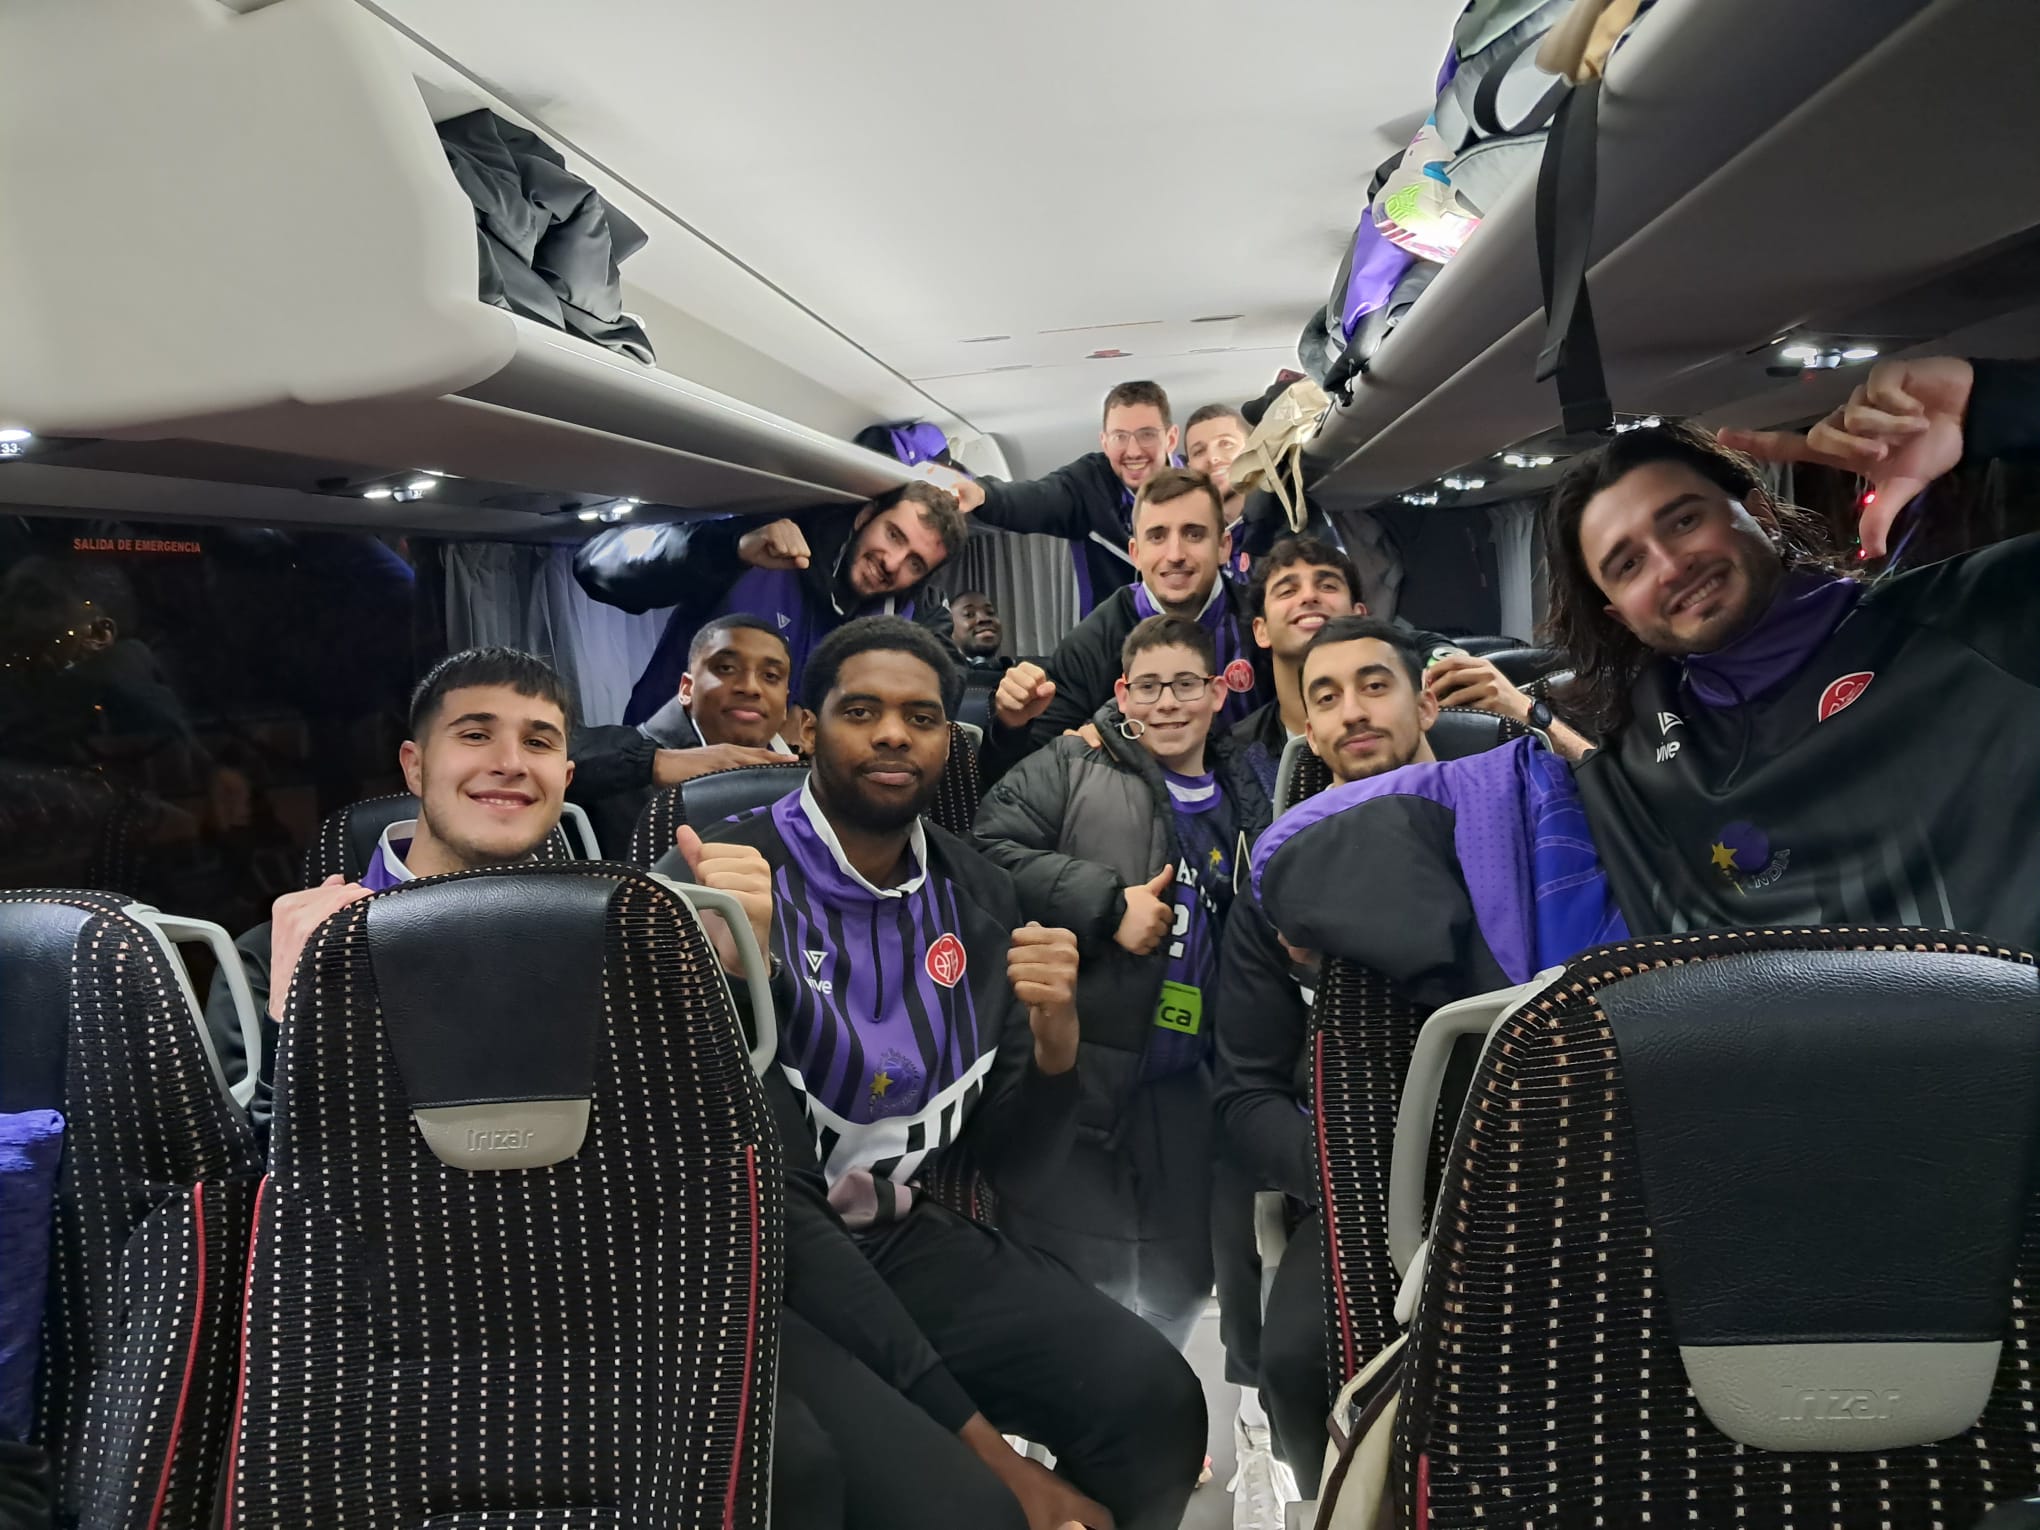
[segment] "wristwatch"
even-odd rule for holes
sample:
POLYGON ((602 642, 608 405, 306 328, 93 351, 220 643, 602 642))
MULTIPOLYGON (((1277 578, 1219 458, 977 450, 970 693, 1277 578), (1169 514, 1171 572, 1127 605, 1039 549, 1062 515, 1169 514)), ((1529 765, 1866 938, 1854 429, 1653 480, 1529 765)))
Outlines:
POLYGON ((1555 722, 1555 717, 1546 701, 1540 698, 1533 700, 1526 718, 1527 726, 1538 733, 1548 734, 1555 722))

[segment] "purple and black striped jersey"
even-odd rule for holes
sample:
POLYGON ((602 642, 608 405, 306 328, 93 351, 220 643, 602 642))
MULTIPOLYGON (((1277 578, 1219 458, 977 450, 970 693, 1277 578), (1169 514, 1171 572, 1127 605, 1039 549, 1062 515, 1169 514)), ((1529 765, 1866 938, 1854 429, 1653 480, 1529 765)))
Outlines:
POLYGON ((896 887, 876 888, 851 866, 808 784, 767 809, 735 819, 712 836, 756 844, 774 868, 774 943, 784 974, 774 988, 779 1007, 779 1064, 813 1130, 816 1158, 831 1185, 857 1170, 903 1187, 932 1154, 955 1142, 980 1111, 1001 1118, 974 1159, 988 1170, 1007 1153, 1059 1160, 1056 1144, 1042 1139, 1067 1130, 1075 1100, 1075 1071, 1049 1079, 1033 1067, 1030 1023, 1007 980, 1007 951, 1019 917, 1009 878, 959 842, 917 821, 908 844, 914 872, 896 887))
POLYGON ((1166 946, 1168 962, 1151 1037, 1141 1059, 1142 1080, 1166 1076, 1198 1065, 1212 1055, 1212 1030, 1206 1010, 1217 992, 1219 939, 1231 901, 1238 833, 1236 812, 1212 773, 1189 776, 1163 770, 1174 809, 1174 824, 1179 853, 1175 882, 1176 918, 1166 946))

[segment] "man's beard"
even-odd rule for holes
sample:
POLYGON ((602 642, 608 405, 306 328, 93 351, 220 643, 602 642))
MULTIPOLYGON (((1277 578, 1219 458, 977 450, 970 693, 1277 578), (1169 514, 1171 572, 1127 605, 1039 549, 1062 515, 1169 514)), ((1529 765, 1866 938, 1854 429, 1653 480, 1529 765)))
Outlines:
POLYGON ((908 799, 876 801, 857 772, 839 774, 818 755, 812 770, 819 798, 829 815, 866 834, 888 834, 907 829, 932 805, 939 789, 940 777, 923 776, 915 793, 908 799))

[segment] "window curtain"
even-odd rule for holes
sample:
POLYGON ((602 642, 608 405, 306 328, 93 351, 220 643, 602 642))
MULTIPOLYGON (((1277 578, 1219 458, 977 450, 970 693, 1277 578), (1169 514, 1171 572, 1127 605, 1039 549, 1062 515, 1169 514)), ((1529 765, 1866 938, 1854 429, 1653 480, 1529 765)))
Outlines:
POLYGON ((979 591, 992 596, 1004 625, 1003 652, 1011 656, 1040 657, 1049 654, 1078 621, 1077 594, 1071 542, 1055 537, 1005 532, 974 523, 963 551, 936 571, 929 582, 951 600, 963 592, 979 591))
POLYGON ((466 542, 445 545, 447 639, 453 652, 470 646, 497 645, 519 648, 544 658, 559 671, 576 700, 582 722, 599 724, 619 722, 632 688, 650 658, 670 614, 670 608, 634 615, 589 599, 572 576, 573 546, 466 542))
POLYGON ((1499 634, 1530 641, 1535 633, 1534 601, 1535 564, 1534 535, 1537 500, 1523 499, 1486 506, 1496 552, 1499 606, 1499 634))

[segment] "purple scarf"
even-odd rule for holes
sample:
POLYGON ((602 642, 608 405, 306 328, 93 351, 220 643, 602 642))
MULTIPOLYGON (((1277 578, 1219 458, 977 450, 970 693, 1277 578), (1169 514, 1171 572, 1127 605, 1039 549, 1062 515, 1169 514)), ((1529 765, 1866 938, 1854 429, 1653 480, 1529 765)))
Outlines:
POLYGON ((1814 651, 1828 639, 1865 590, 1860 582, 1839 576, 1804 570, 1788 572, 1768 609, 1746 633, 1712 653, 1691 655, 1683 661, 1683 684, 1690 695, 1707 708, 1722 709, 1757 701, 1791 681, 1814 651))

